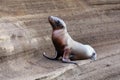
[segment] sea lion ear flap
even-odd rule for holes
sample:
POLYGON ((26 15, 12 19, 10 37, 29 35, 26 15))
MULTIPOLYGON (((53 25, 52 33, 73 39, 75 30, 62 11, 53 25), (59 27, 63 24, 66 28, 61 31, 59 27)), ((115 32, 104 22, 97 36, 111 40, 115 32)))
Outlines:
POLYGON ((95 61, 97 58, 97 54, 95 53, 93 53, 91 57, 91 60, 95 61))

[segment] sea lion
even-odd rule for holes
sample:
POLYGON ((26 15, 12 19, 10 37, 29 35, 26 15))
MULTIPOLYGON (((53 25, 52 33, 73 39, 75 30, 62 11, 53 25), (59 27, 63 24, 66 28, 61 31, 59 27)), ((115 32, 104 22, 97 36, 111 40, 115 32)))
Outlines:
POLYGON ((45 51, 43 55, 43 56, 47 58, 52 60, 56 60, 60 58, 61 57, 62 57, 62 61, 66 63, 70 63, 77 64, 74 62, 70 60, 74 60, 87 59, 97 60, 96 59, 96 51, 89 45, 85 45, 74 40, 73 40, 67 31, 66 25, 64 21, 61 19, 57 17, 51 16, 50 17, 49 15, 48 20, 51 25, 53 29, 52 34, 52 41, 54 45, 55 49, 56 56, 53 58, 49 58, 51 57, 46 56, 45 51))

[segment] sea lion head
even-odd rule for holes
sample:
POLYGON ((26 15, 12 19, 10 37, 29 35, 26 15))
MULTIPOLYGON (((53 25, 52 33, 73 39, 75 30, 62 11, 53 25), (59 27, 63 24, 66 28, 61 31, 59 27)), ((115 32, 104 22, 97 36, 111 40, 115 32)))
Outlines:
POLYGON ((62 29, 66 29, 66 25, 64 21, 61 19, 57 17, 53 16, 49 16, 48 19, 48 20, 51 25, 54 31, 55 30, 62 29))

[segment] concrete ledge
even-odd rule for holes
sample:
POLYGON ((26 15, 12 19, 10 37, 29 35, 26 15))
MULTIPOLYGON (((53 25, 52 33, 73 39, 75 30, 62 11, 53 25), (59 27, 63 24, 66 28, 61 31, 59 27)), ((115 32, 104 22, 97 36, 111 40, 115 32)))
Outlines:
MULTIPOLYGON (((119 8, 120 10, 120 5, 115 3, 119 2, 116 0, 112 2, 113 4, 108 5, 109 2, 107 0, 100 3, 101 5, 93 5, 99 3, 99 1, 96 0, 92 2, 89 0, 84 1, 82 0, 77 3, 73 0, 70 1, 66 0, 65 0, 66 2, 68 1, 67 6, 60 6, 61 5, 63 5, 64 1, 57 1, 53 0, 52 0, 53 2, 46 0, 42 2, 37 3, 33 1, 34 2, 29 2, 24 4, 20 4, 18 0, 14 2, 10 1, 11 3, 7 2, 6 5, 1 5, 4 8, 0 9, 2 13, 0 11, 0 16, 2 16, 0 19, 0 79, 3 80, 75 80, 73 79, 78 80, 82 79, 85 80, 91 79, 91 80, 95 79, 95 80, 99 79, 103 80, 104 79, 118 80, 120 78, 119 76, 120 68, 119 61, 120 54, 119 56, 120 50, 119 51, 120 43, 120 13, 119 8), (79 66, 74 66, 76 65, 62 63, 61 61, 52 61, 47 59, 42 56, 43 51, 44 52, 48 53, 49 56, 54 56, 54 48, 51 39, 51 33, 52 29, 47 20, 48 15, 54 15, 60 17, 65 21, 67 25, 68 31, 73 39, 82 43, 89 44, 93 46, 97 52, 98 56, 98 60, 94 62, 92 62, 89 60, 85 60, 77 61, 79 64, 79 66), (54 10, 44 11, 47 9, 49 9, 49 7, 39 7, 43 4, 49 4, 50 8, 54 8, 54 10), (15 6, 24 5, 28 5, 28 9, 23 7, 24 6, 16 7, 15 6), (39 6, 33 6, 36 4, 42 4, 39 6), (36 11, 31 11, 32 5, 34 10, 36 11), (59 6, 54 3, 59 3, 60 2, 59 6), (9 12, 9 7, 10 9, 12 8, 11 12, 9 12), (90 2, 93 3, 93 4, 90 4, 90 2), (82 4, 82 6, 80 5, 78 4, 82 4), (73 4, 71 3, 74 2, 73 4), (14 4, 19 4, 17 5, 14 4)), ((20 3, 24 3, 24 0, 21 0, 20 3)))

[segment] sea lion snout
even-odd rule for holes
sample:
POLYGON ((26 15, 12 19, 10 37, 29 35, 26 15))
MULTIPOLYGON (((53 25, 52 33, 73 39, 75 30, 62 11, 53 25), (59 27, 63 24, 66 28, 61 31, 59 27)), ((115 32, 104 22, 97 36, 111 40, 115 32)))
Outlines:
POLYGON ((56 21, 55 22, 62 20, 60 18, 53 16, 49 16, 48 19, 50 22, 52 21, 56 21))
POLYGON ((53 20, 53 16, 49 16, 48 19, 49 23, 50 22, 53 20))
POLYGON ((66 26, 65 22, 61 19, 57 17, 53 16, 49 16, 48 19, 49 22, 54 30, 58 29, 62 29, 66 28, 66 26))

